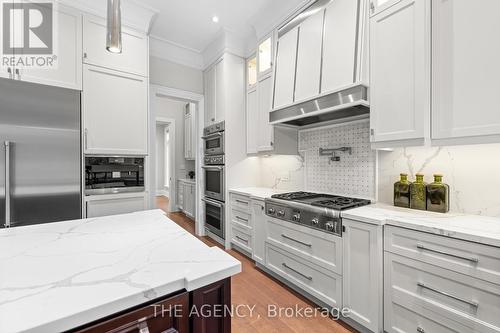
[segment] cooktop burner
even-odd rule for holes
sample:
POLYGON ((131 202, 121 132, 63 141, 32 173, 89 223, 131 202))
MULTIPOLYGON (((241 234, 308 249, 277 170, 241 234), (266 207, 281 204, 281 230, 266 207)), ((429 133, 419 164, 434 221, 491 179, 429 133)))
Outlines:
POLYGON ((372 203, 368 200, 353 198, 331 195, 313 193, 309 192, 292 192, 288 193, 273 195, 271 198, 284 200, 292 202, 298 202, 311 205, 312 206, 327 208, 335 210, 343 210, 371 204, 372 203))

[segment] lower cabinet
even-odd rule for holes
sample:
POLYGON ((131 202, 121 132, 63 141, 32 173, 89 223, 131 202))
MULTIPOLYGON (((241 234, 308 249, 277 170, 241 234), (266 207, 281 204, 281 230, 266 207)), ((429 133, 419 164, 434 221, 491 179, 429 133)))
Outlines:
POLYGON ((253 250, 252 257, 255 262, 265 265, 266 261, 265 257, 265 244, 267 236, 266 224, 265 205, 264 200, 252 200, 252 205, 251 207, 253 227, 253 250))
POLYGON ((383 227, 366 223, 345 219, 342 222, 344 227, 343 238, 343 306, 350 309, 350 318, 373 332, 382 332, 383 328, 383 227))
POLYGON ((227 278, 190 292, 183 292, 167 296, 162 300, 136 307, 132 310, 126 310, 115 316, 74 329, 69 332, 84 333, 100 333, 104 332, 125 333, 131 332, 146 333, 227 333, 231 332, 231 316, 217 310, 231 307, 231 279, 227 278))
POLYGON ((196 191, 196 187, 195 183, 190 182, 183 180, 178 180, 177 197, 177 205, 178 209, 182 211, 185 215, 192 219, 196 218, 195 217, 195 211, 196 191))
POLYGON ((130 213, 145 210, 146 207, 145 197, 143 193, 141 196, 133 197, 119 197, 115 196, 109 199, 103 198, 86 200, 86 217, 89 218, 130 213))

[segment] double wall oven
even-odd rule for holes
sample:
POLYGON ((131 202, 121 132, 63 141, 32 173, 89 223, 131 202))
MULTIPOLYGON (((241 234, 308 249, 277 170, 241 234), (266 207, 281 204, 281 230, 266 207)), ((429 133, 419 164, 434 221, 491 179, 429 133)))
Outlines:
POLYGON ((205 188, 203 200, 205 204, 205 226, 207 230, 221 239, 225 238, 224 234, 225 230, 225 150, 224 146, 225 130, 224 121, 210 126, 204 129, 204 153, 205 153, 203 169, 204 169, 204 186, 205 188))

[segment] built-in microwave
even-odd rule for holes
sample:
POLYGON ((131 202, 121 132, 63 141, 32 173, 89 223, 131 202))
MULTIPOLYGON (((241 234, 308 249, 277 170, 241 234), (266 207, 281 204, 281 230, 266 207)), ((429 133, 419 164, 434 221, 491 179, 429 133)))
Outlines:
POLYGON ((204 142, 204 151, 205 155, 224 155, 225 133, 225 122, 220 122, 222 123, 215 124, 205 128, 204 130, 204 134, 203 138, 204 142))
POLYGON ((204 169, 205 189, 205 197, 221 201, 225 201, 225 167, 222 165, 206 165, 201 167, 204 169))
POLYGON ((217 201, 206 198, 202 199, 205 204, 205 228, 214 234, 222 239, 225 239, 225 234, 224 236, 225 228, 225 204, 217 201))
POLYGON ((117 157, 87 156, 85 159, 85 195, 94 195, 133 192, 144 192, 144 157, 117 157))

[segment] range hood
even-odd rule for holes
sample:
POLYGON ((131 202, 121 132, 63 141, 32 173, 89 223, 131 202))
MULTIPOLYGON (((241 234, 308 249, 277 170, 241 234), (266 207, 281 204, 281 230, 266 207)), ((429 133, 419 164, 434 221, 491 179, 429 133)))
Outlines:
POLYGON ((270 123, 274 125, 283 124, 301 127, 304 126, 313 126, 316 124, 326 122, 345 122, 367 117, 369 116, 368 89, 365 85, 357 85, 341 91, 323 95, 304 102, 279 109, 270 111, 270 123))

